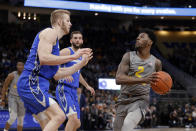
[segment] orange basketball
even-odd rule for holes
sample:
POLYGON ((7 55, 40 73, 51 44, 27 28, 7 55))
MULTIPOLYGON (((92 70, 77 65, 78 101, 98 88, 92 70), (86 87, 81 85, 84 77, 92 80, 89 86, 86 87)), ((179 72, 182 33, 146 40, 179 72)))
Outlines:
POLYGON ((173 84, 171 76, 167 73, 163 71, 158 71, 160 72, 157 72, 159 79, 158 77, 158 81, 153 84, 151 84, 151 88, 154 89, 152 90, 158 94, 162 94, 161 95, 165 94, 169 92, 172 86, 172 82, 173 84))

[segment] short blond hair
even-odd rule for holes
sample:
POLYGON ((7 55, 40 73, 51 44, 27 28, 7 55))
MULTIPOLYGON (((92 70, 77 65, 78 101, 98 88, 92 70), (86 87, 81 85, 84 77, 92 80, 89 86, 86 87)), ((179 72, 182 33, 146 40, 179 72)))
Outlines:
POLYGON ((51 25, 57 24, 56 23, 59 18, 62 18, 62 15, 65 14, 69 15, 70 17, 71 13, 67 10, 63 10, 59 9, 58 10, 54 10, 51 14, 50 19, 51 25))

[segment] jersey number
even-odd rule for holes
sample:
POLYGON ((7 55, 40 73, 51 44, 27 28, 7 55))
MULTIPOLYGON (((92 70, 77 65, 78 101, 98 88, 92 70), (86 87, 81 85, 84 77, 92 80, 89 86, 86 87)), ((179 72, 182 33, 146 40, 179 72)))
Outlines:
MULTIPOLYGON (((144 72, 144 67, 142 66, 138 66, 138 70, 135 74, 136 77, 140 78, 143 77, 139 74, 143 72, 144 72)), ((144 82, 142 85, 146 85, 144 82)))
POLYGON ((136 77, 140 78, 143 77, 139 74, 143 72, 144 72, 144 67, 142 66, 138 66, 138 70, 135 74, 136 77))

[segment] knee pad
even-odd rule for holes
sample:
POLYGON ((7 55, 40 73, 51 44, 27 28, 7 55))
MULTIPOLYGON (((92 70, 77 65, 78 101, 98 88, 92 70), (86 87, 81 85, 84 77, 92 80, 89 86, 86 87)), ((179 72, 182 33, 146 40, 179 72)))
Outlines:
POLYGON ((23 126, 23 124, 24 116, 19 116, 17 119, 17 125, 19 126, 23 126))
POLYGON ((9 120, 8 121, 9 124, 12 125, 16 119, 17 117, 17 116, 16 112, 12 111, 11 111, 9 120))

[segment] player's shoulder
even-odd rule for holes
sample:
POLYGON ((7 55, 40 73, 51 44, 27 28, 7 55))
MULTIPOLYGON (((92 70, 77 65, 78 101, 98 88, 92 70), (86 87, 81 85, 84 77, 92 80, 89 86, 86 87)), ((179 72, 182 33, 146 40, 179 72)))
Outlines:
POLYGON ((155 61, 156 64, 161 65, 162 61, 161 63, 161 60, 155 57, 156 58, 155 61))
POLYGON ((57 38, 57 33, 55 29, 51 28, 47 28, 43 30, 40 32, 40 33, 39 37, 42 38, 52 39, 56 40, 57 38), (47 36, 47 37, 46 38, 46 36, 47 36))
POLYGON ((130 60, 130 58, 135 56, 136 55, 136 51, 129 51, 125 53, 124 56, 129 58, 130 60))
POLYGON ((14 78, 15 71, 12 72, 8 74, 8 78, 14 78))
POLYGON ((131 51, 124 53, 123 57, 129 57, 131 53, 131 51))
POLYGON ((130 61, 130 52, 126 52, 123 56, 122 61, 127 63, 128 62, 130 61))

